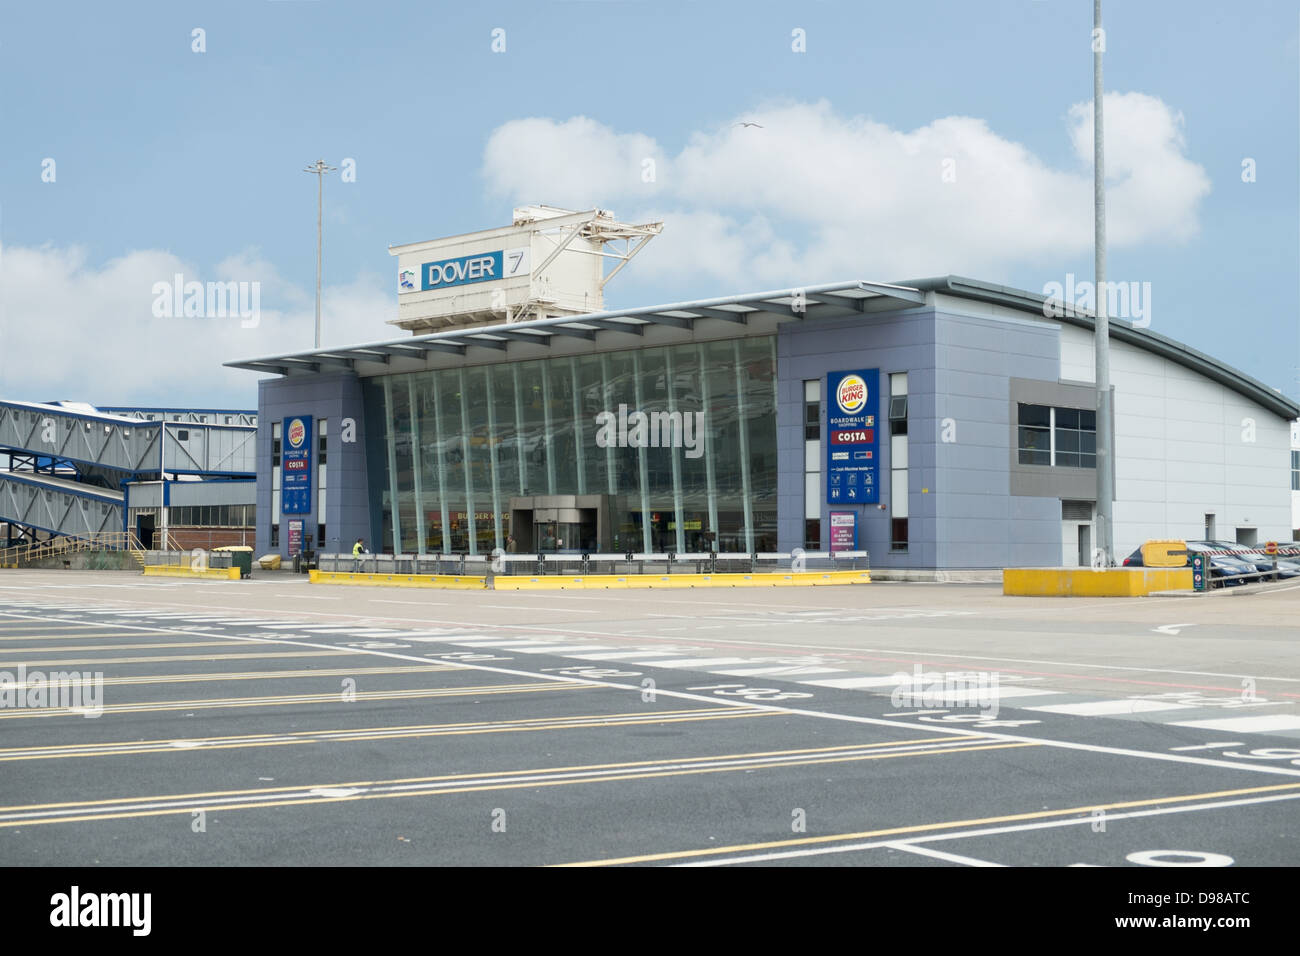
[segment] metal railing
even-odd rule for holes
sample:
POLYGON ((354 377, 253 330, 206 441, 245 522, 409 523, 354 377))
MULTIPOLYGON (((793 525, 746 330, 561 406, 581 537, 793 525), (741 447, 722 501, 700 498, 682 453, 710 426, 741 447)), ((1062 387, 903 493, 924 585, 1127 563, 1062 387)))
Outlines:
POLYGON ((198 547, 206 550, 229 546, 255 546, 256 530, 251 528, 208 529, 181 527, 169 529, 169 540, 174 549, 186 550, 198 547))
POLYGON ((1284 546, 1279 544, 1274 552, 1270 553, 1266 548, 1248 547, 1191 551, 1170 551, 1169 554, 1183 554, 1188 556, 1189 562, 1192 555, 1199 554, 1206 558, 1207 585, 1211 589, 1239 584, 1278 580, 1300 575, 1300 569, 1291 568, 1289 564, 1300 562, 1300 545, 1292 543, 1284 546), (1213 574, 1214 566, 1211 559, 1216 556, 1240 559, 1254 567, 1256 571, 1239 573, 1221 568, 1219 575, 1213 574), (1271 563, 1272 567, 1260 570, 1258 565, 1271 563), (1279 561, 1286 563, 1279 566, 1279 561))
POLYGON ((836 570, 869 570, 869 553, 865 551, 797 552, 722 553, 706 552, 684 553, 502 553, 475 555, 465 553, 429 554, 379 554, 317 553, 316 565, 320 571, 354 573, 443 575, 544 575, 754 573, 836 570))
POLYGON ((186 567, 193 570, 216 569, 227 569, 232 567, 233 554, 228 551, 209 551, 202 549, 190 550, 149 550, 142 552, 144 565, 153 566, 186 567))
POLYGON ((16 567, 42 559, 71 553, 89 551, 131 551, 139 553, 145 549, 134 532, 110 532, 97 532, 84 535, 52 537, 44 541, 20 545, 0 550, 0 567, 16 567))

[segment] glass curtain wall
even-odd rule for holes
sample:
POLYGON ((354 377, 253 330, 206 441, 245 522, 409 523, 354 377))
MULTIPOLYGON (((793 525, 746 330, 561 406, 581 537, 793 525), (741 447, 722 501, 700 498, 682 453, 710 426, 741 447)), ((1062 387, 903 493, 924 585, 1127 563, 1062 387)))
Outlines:
POLYGON ((377 549, 410 553, 486 553, 511 546, 512 498, 557 495, 600 495, 604 504, 604 541, 590 527, 569 535, 570 550, 633 552, 773 551, 776 545, 776 399, 775 340, 771 336, 377 377, 364 381, 368 414, 382 419, 383 451, 378 466, 383 540, 377 549))

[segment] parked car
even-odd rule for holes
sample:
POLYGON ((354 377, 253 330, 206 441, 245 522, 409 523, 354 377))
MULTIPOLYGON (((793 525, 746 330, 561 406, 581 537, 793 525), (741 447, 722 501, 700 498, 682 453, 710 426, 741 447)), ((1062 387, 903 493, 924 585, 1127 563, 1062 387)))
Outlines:
MULTIPOLYGON (((1208 554, 1211 577, 1220 580, 1225 585, 1241 585, 1250 579, 1245 576, 1255 573, 1255 566, 1233 556, 1208 554)), ((1187 566, 1191 563, 1191 552, 1223 550, 1212 546, 1207 542, 1186 541, 1188 553, 1187 566)), ((1130 567, 1144 567, 1141 545, 1134 552, 1124 559, 1123 566, 1130 567)))
MULTIPOLYGON (((1248 547, 1240 544, 1221 541, 1207 541, 1206 543, 1217 549, 1224 549, 1240 552, 1239 559, 1250 565, 1258 572, 1272 573, 1274 569, 1273 558, 1263 553, 1250 551, 1248 547)), ((1279 577, 1288 578, 1300 575, 1300 564, 1293 560, 1278 558, 1277 563, 1277 572, 1279 577)))

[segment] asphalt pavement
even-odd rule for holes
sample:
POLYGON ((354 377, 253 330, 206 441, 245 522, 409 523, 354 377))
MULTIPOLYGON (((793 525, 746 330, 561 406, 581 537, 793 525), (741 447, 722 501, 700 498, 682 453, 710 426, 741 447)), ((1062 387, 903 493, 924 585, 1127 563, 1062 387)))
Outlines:
POLYGON ((1300 656, 1295 649, 1300 587, 1282 585, 1255 595, 1101 600, 1005 598, 991 585, 881 584, 805 589, 638 592, 465 592, 311 585, 297 575, 265 575, 243 582, 151 580, 120 572, 5 572, 0 581, 0 805, 0 864, 15 866, 563 865, 1252 866, 1300 864, 1300 656), (71 698, 39 692, 51 673, 86 675, 71 698))

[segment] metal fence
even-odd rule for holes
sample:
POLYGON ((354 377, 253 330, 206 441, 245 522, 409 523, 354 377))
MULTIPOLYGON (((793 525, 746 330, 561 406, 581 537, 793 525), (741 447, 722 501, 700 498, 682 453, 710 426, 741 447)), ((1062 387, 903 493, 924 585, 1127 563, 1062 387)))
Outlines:
POLYGON ((796 551, 757 553, 541 553, 535 554, 497 553, 487 555, 453 554, 366 554, 320 553, 316 555, 316 565, 320 571, 356 573, 440 575, 551 575, 750 573, 869 569, 869 555, 867 551, 807 552, 796 551))
POLYGON ((210 569, 227 569, 232 567, 232 551, 207 551, 199 548, 187 551, 179 550, 150 550, 142 552, 143 564, 151 566, 187 567, 195 570, 210 569))
POLYGON ((1300 577, 1300 544, 1279 545, 1273 553, 1259 547, 1172 552, 1186 554, 1189 562, 1193 554, 1205 555, 1208 587, 1213 588, 1300 577), (1243 573, 1232 572, 1215 575, 1211 558, 1216 556, 1227 557, 1243 561, 1254 567, 1254 571, 1243 573))

